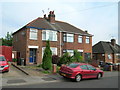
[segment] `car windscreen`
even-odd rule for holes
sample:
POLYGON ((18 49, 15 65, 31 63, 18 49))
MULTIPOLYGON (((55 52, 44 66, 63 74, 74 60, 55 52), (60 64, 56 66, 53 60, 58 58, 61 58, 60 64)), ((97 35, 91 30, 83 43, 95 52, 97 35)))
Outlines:
POLYGON ((6 61, 6 60, 4 56, 0 56, 0 61, 6 61))
POLYGON ((75 67, 79 66, 79 64, 73 63, 68 65, 67 66, 71 68, 77 68, 75 67))

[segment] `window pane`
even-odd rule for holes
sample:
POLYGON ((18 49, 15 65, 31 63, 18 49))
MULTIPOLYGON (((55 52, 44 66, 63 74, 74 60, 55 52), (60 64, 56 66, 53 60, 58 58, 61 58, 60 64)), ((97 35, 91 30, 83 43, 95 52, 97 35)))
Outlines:
POLYGON ((37 29, 30 29, 30 39, 35 40, 37 40, 37 29))
POLYGON ((67 42, 73 42, 74 40, 74 35, 72 34, 67 34, 67 42))
POLYGON ((66 66, 69 66, 67 67, 75 68, 80 65, 78 64, 73 63, 66 66))
POLYGON ((72 57, 74 55, 74 51, 72 50, 67 50, 67 51, 72 57))
POLYGON ((45 30, 42 32, 42 40, 48 40, 53 41, 57 41, 57 31, 45 30))
POLYGON ((108 59, 112 59, 111 55, 108 55, 108 59))
POLYGON ((86 53, 84 54, 85 60, 90 60, 91 58, 91 53, 86 53))
POLYGON ((50 47, 52 48, 50 48, 52 52, 52 55, 57 55, 57 48, 50 47))
POLYGON ((78 36, 78 42, 81 43, 82 43, 82 36, 78 36))
POLYGON ((86 65, 81 65, 80 68, 84 70, 88 70, 88 69, 86 65))
POLYGON ((90 43, 90 41, 89 37, 86 37, 86 43, 90 43))
POLYGON ((93 66, 87 65, 88 69, 90 70, 94 70, 95 68, 93 66))
POLYGON ((46 31, 42 31, 42 40, 46 40, 46 31))

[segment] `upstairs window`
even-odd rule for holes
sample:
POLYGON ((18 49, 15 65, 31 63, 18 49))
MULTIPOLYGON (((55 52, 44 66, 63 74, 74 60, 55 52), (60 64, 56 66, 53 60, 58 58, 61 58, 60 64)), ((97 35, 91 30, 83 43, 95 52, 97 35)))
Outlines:
POLYGON ((57 31, 45 30, 43 30, 42 33, 42 40, 48 40, 53 41, 57 41, 57 31))
POLYGON ((33 40, 37 40, 37 39, 38 35, 37 37, 38 30, 36 29, 30 28, 30 35, 29 39, 33 40))
POLYGON ((86 36, 86 43, 90 43, 90 37, 86 36))
POLYGON ((63 41, 66 42, 74 42, 74 34, 63 34, 63 41))
POLYGON ((82 43, 83 38, 82 40, 82 36, 79 35, 78 38, 78 43, 82 43))

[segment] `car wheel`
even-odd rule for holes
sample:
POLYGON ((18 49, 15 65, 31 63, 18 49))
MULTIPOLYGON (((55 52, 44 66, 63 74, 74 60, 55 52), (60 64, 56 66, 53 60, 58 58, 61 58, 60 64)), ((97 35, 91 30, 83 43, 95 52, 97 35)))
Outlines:
POLYGON ((102 77, 100 72, 99 74, 98 72, 97 79, 100 79, 102 77))
POLYGON ((79 74, 80 75, 76 75, 75 80, 77 82, 81 81, 82 80, 82 76, 79 74))

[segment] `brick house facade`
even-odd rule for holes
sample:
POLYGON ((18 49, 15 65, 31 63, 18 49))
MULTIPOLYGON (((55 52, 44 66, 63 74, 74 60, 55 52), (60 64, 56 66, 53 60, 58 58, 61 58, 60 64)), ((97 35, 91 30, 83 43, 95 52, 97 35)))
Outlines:
POLYGON ((93 48, 93 60, 104 61, 102 62, 113 63, 120 63, 120 47, 117 43, 116 45, 116 40, 115 39, 111 39, 111 42, 107 42, 101 41, 94 45, 93 48))
POLYGON ((45 46, 46 48, 46 40, 50 39, 49 40, 50 42, 50 46, 53 54, 55 54, 62 57, 63 53, 68 52, 71 54, 73 54, 73 50, 78 50, 85 60, 92 57, 92 35, 87 32, 77 28, 72 25, 69 24, 65 22, 55 20, 55 16, 54 11, 50 11, 50 12, 47 18, 45 14, 43 18, 41 18, 39 17, 26 25, 17 31, 13 33, 13 50, 19 52, 19 56, 20 58, 24 58, 27 65, 30 64, 41 64, 42 62, 42 58, 44 51, 45 46))

